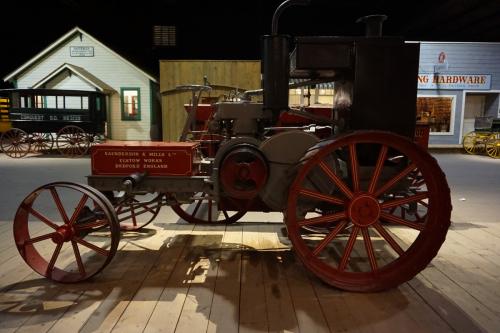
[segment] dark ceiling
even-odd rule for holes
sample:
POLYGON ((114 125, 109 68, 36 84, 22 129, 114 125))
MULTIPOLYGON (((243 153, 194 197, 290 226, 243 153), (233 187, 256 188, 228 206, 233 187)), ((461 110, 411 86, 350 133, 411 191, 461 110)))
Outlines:
MULTIPOLYGON (((189 58, 210 59, 259 59, 259 36, 270 32, 272 14, 281 1, 277 0, 219 1, 144 0, 130 2, 119 0, 59 0, 30 2, 18 0, 2 2, 2 14, 5 18, 0 23, 2 38, 2 61, 0 65, 0 76, 4 76, 28 60, 65 33, 77 25, 133 62, 153 73, 158 72, 158 59, 189 58), (153 48, 152 43, 152 25, 175 25, 177 29, 177 47, 153 48)), ((350 0, 340 1, 312 0, 310 6, 291 8, 283 14, 280 23, 280 32, 295 35, 363 35, 363 27, 354 21, 359 17, 372 14, 385 14, 389 17, 384 26, 384 34, 402 36, 407 40, 436 41, 479 41, 500 42, 500 0, 446 0, 442 1, 350 0)))

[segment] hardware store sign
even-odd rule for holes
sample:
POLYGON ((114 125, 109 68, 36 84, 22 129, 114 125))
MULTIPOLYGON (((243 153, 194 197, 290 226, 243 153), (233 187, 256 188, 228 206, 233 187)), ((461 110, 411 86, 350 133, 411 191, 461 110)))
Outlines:
POLYGON ((491 75, 477 74, 430 74, 420 73, 418 76, 418 89, 436 89, 459 90, 489 90, 491 87, 491 75))

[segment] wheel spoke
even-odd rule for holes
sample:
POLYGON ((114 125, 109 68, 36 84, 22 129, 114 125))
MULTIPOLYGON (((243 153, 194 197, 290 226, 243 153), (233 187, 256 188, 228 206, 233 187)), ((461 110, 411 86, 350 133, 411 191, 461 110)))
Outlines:
POLYGON ((417 167, 415 163, 412 163, 408 166, 402 171, 394 177, 378 190, 373 196, 378 197, 392 187, 399 181, 406 176, 411 172, 417 167))
POLYGON ((84 194, 80 200, 70 220, 69 224, 72 225, 74 224, 81 211, 83 208, 89 197, 85 194, 84 194))
POLYGON ((78 247, 77 243, 73 240, 71 241, 77 264, 79 271, 82 276, 85 276, 86 274, 82 260, 78 247))
POLYGON ((37 211, 32 208, 33 207, 29 207, 24 203, 22 203, 21 206, 25 209, 29 211, 29 213, 36 217, 41 221, 48 225, 50 227, 54 229, 58 229, 58 225, 57 225, 51 221, 46 217, 37 211))
POLYGON ((407 226, 413 229, 421 231, 424 229, 425 225, 408 221, 408 220, 397 217, 393 215, 388 214, 384 212, 381 212, 380 216, 383 220, 401 225, 407 226))
POLYGON ((202 203, 202 199, 199 199, 197 203, 194 210, 193 211, 191 215, 194 217, 196 217, 196 214, 202 203))
POLYGON ((73 240, 82 245, 104 256, 109 256, 109 251, 105 249, 99 247, 80 238, 76 237, 74 237, 73 240))
POLYGON ((404 251, 395 240, 385 229, 380 222, 376 222, 373 226, 377 231, 393 249, 397 253, 401 256, 404 252, 404 251))
POLYGON ((208 201, 208 221, 209 223, 212 222, 212 201, 210 198, 208 201))
POLYGON ((325 173, 344 194, 350 199, 354 196, 352 192, 348 187, 331 169, 324 161, 322 161, 318 164, 325 173))
POLYGON ((345 204, 344 200, 342 200, 333 196, 328 195, 324 194, 314 191, 303 188, 299 189, 299 194, 317 199, 335 204, 340 205, 341 205, 345 204))
POLYGON ((321 216, 308 219, 305 219, 297 222, 298 226, 302 227, 304 226, 308 226, 325 223, 329 223, 339 221, 346 218, 346 213, 347 212, 343 211, 338 213, 326 215, 321 216))
POLYGON ((339 232, 343 230, 346 226, 347 225, 347 221, 343 221, 334 228, 318 245, 313 251, 313 255, 316 256, 337 236, 339 232))
POLYGON ((49 263, 47 267, 46 274, 46 275, 50 277, 51 275, 58 257, 61 249, 63 245, 63 243, 59 243, 56 247, 49 263))
POLYGON ((52 196, 56 204, 58 210, 60 214, 63 219, 64 223, 68 224, 69 222, 69 220, 65 210, 61 201, 58 193, 55 187, 51 187, 50 190, 52 196))
POLYGON ((377 183, 386 159, 388 149, 389 148, 385 145, 381 147, 376 165, 370 183, 368 190, 368 193, 372 193, 375 191, 376 185, 377 183))
POLYGON ((55 233, 51 233, 36 237, 25 240, 23 245, 31 244, 45 240, 52 238, 56 233, 54 232, 55 233))
POLYGON ((361 230, 363 237, 365 248, 368 255, 369 260, 371 268, 374 272, 378 270, 378 267, 374 252, 373 245, 371 241, 371 237, 370 237, 368 228, 362 228, 361 230))
POLYGON ((340 262, 338 268, 340 271, 344 271, 347 265, 348 261, 350 257, 359 231, 359 227, 355 226, 352 230, 345 249, 340 262))
POLYGON ((130 206, 131 211, 131 215, 134 228, 136 225, 137 227, 137 223, 135 210, 133 206, 130 206))
POLYGON ((419 202, 424 199, 428 199, 428 192, 421 192, 421 193, 410 196, 404 198, 392 200, 385 202, 381 204, 381 208, 384 209, 394 207, 401 206, 408 203, 415 202, 415 201, 419 202))
POLYGON ((356 145, 357 144, 353 143, 349 145, 350 165, 351 175, 354 193, 359 191, 359 175, 358 171, 359 167, 357 158, 356 145))

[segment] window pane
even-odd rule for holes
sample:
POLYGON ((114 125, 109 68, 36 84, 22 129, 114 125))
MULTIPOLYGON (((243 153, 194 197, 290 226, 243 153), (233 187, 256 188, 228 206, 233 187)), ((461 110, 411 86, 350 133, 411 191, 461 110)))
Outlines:
POLYGON ((57 96, 57 108, 59 109, 63 109, 64 107, 64 96, 57 96))
POLYGON ((56 96, 47 96, 45 97, 46 103, 46 108, 56 108, 56 96))
POLYGON ((82 109, 88 110, 88 98, 87 96, 83 96, 82 99, 82 109))
POLYGON ((36 95, 35 98, 35 108, 45 108, 45 101, 44 96, 36 95))
POLYGON ((417 97, 417 120, 420 122, 429 124, 431 132, 450 132, 451 118, 453 110, 453 97, 417 97))
POLYGON ((80 96, 65 96, 65 108, 68 109, 82 109, 82 100, 80 96))
POLYGON ((137 115, 138 113, 138 91, 136 90, 125 90, 123 93, 124 106, 125 114, 128 116, 133 117, 137 115))

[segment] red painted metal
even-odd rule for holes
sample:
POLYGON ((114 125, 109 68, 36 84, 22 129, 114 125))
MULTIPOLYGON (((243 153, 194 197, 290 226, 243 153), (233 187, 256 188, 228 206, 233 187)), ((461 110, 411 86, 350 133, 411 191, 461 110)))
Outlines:
POLYGON ((229 209, 219 202, 213 202, 215 201, 204 192, 196 194, 197 200, 196 198, 192 204, 179 204, 171 206, 172 210, 180 217, 188 223, 197 224, 228 224, 236 222, 245 215, 246 211, 244 204, 232 199, 227 198, 232 205, 225 205, 233 207, 229 209), (211 211, 215 209, 217 213, 211 211), (234 207, 240 207, 238 208, 233 208, 234 207))
POLYGON ((194 142, 153 142, 131 141, 108 141, 108 142, 98 145, 92 147, 91 152, 92 175, 126 175, 136 172, 147 172, 148 175, 155 176, 189 176, 198 174, 196 162, 198 161, 198 150, 199 144, 194 142))
MULTIPOLYGON (((211 104, 198 104, 197 106, 196 115, 195 120, 196 118, 196 124, 195 129, 199 131, 199 130, 203 130, 206 129, 206 123, 212 116, 215 112, 215 105, 211 104)), ((191 105, 187 104, 183 104, 186 112, 190 112, 191 105)))
POLYGON ((259 192, 266 183, 268 176, 268 170, 266 162, 258 151, 245 147, 241 148, 237 148, 230 152, 224 159, 220 168, 220 179, 223 190, 230 196, 239 199, 251 199, 257 196, 259 192))
POLYGON ((120 225, 120 229, 124 231, 136 231, 142 229, 154 220, 158 214, 162 206, 164 194, 157 194, 152 198, 145 198, 145 196, 137 195, 133 196, 122 201, 117 202, 115 205, 116 212, 120 225))
MULTIPOLYGON (((327 283, 346 290, 357 291, 376 291, 394 287, 410 279, 427 266, 443 243, 450 223, 451 205, 449 190, 445 177, 434 158, 408 139, 388 132, 360 131, 339 138, 321 147, 305 161, 291 186, 285 218, 289 237, 298 256, 307 268, 327 283), (369 144, 380 152, 371 175, 357 176, 350 171, 347 179, 339 169, 328 164, 341 151, 359 152, 359 145, 369 144), (415 240, 408 246, 399 242, 391 232, 391 225, 407 227, 417 234, 415 240), (403 216, 399 212, 416 202, 420 209, 425 209, 425 218, 417 219, 407 215, 403 216), (310 180, 322 176, 331 185, 329 191, 310 190, 310 180), (311 237, 311 226, 322 228, 317 232, 311 237), (396 165, 392 156, 403 156, 396 165), (318 202, 312 211, 311 198, 318 202), (311 213, 304 215, 308 206, 311 213), (380 244, 381 240, 386 243, 385 247, 380 244), (321 240, 321 230, 325 234, 321 240), (358 185, 359 191, 353 190, 358 185), (417 183, 415 175, 419 175, 417 183)), ((352 156, 347 159, 347 170, 357 170, 350 164, 359 160, 352 156)))
POLYGON ((429 142, 430 126, 429 124, 417 123, 415 129, 415 136, 414 141, 420 146, 425 149, 429 148, 428 147, 429 142))
POLYGON ((118 222, 112 206, 103 194, 87 185, 63 182, 57 182, 42 186, 31 193, 23 200, 15 215, 13 228, 15 241, 19 252, 27 264, 36 272, 52 280, 66 283, 83 281, 97 274, 109 263, 116 252, 120 235, 118 222), (31 234, 31 226, 37 223, 44 223, 50 230, 36 236, 31 234), (75 263, 70 263, 66 260, 60 264, 61 257, 69 258, 74 257, 75 263))

